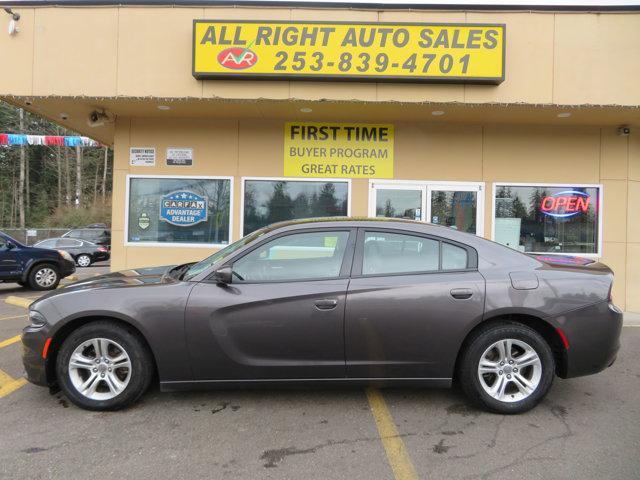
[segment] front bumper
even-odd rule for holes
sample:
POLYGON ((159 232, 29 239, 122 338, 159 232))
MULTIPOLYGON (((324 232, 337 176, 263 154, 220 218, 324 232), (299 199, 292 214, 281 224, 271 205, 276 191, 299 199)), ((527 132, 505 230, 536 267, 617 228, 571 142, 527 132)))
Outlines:
POLYGON ((620 347, 620 338, 623 321, 623 313, 614 305, 606 300, 586 307, 569 312, 554 319, 554 323, 564 331, 569 343, 569 347, 565 352, 566 357, 565 371, 560 373, 562 377, 567 378, 582 376, 598 373, 613 364, 615 360, 620 347))
POLYGON ((47 377, 47 360, 42 357, 43 350, 47 337, 46 326, 39 329, 28 326, 23 329, 22 337, 22 359, 28 381, 34 384, 42 386, 50 386, 47 377))
POLYGON ((73 274, 76 270, 75 262, 64 259, 60 261, 60 272, 61 278, 64 278, 68 276, 73 274))

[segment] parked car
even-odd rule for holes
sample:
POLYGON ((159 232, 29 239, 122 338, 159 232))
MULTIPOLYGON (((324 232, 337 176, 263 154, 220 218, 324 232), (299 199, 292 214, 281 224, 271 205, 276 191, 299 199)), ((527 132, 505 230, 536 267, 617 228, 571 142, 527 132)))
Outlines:
POLYGON ((60 249, 70 253, 77 265, 81 267, 88 267, 93 263, 99 261, 105 261, 110 259, 110 253, 107 247, 103 245, 98 245, 89 241, 72 238, 51 238, 39 242, 34 246, 39 248, 60 249))
POLYGON ((26 246, 0 231, 0 282, 7 283, 17 283, 23 286, 27 286, 35 290, 51 290, 57 287, 61 279, 75 273, 75 263, 69 252, 26 246))
POLYGON ((320 219, 292 221, 269 226, 246 236, 200 262, 170 267, 130 270, 78 282, 31 304, 30 323, 23 331, 23 362, 30 382, 61 389, 77 406, 94 410, 118 409, 137 401, 157 375, 162 391, 255 385, 350 384, 449 386, 456 380, 471 399, 495 413, 521 413, 535 406, 547 393, 555 376, 566 378, 597 373, 614 363, 619 347, 623 313, 611 302, 612 270, 593 260, 550 255, 530 256, 476 236, 445 227, 395 219, 320 219))
POLYGON ((105 246, 110 250, 111 240, 111 235, 110 230, 104 228, 80 228, 71 230, 62 235, 63 238, 74 238, 88 241, 96 244, 105 246))

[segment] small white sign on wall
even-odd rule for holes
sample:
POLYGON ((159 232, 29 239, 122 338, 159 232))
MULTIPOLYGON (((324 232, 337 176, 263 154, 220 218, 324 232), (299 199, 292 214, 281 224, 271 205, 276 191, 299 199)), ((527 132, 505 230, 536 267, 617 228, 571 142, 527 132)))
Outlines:
POLYGON ((193 166, 193 148, 173 148, 169 147, 171 148, 167 148, 166 158, 166 162, 167 166, 193 166))
POLYGON ((155 162, 156 156, 155 148, 139 147, 130 147, 130 166, 155 166, 155 162))

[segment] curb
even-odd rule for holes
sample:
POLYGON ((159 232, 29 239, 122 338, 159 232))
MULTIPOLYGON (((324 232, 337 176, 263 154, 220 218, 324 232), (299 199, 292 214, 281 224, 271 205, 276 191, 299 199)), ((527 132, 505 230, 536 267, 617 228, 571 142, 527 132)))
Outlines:
POLYGON ((5 299, 5 303, 11 305, 21 307, 27 309, 28 309, 31 303, 33 303, 33 299, 27 299, 15 296, 9 296, 5 299))
POLYGON ((64 278, 71 281, 78 281, 79 279, 79 277, 75 275, 71 275, 64 278))

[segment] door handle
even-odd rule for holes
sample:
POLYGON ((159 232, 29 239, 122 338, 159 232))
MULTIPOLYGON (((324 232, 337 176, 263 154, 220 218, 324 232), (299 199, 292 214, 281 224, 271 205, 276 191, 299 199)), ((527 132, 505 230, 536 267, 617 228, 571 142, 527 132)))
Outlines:
POLYGON ((457 289, 452 289, 450 292, 451 296, 455 299, 467 299, 472 297, 473 293, 472 289, 466 288, 455 288, 457 289))
POLYGON ((322 299, 320 300, 316 300, 315 303, 316 308, 320 310, 331 310, 335 308, 339 302, 335 299, 322 299))

